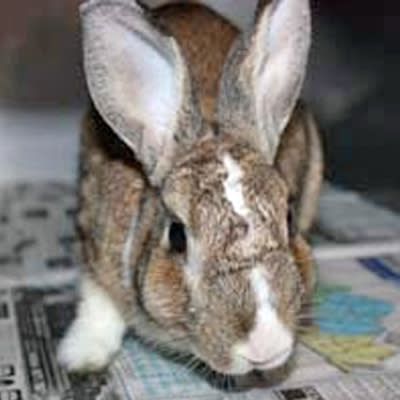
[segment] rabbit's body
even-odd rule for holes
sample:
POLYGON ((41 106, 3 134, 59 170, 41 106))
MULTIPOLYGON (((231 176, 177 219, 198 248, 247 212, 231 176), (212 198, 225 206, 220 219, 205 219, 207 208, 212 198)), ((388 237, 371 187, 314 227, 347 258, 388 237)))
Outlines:
POLYGON ((218 95, 221 74, 227 54, 238 32, 235 27, 213 12, 201 6, 180 4, 165 7, 152 13, 162 26, 176 38, 185 59, 190 68, 191 75, 196 89, 203 115, 208 121, 214 121, 215 105, 218 95))
MULTIPOLYGON (((313 281, 312 265, 308 247, 300 235, 308 231, 316 208, 322 172, 322 158, 318 134, 311 116, 300 103, 292 111, 275 152, 273 164, 244 139, 242 131, 232 135, 242 124, 227 104, 242 91, 241 79, 223 80, 233 66, 228 63, 223 67, 229 50, 238 33, 234 27, 210 11, 198 6, 169 6, 154 13, 153 17, 161 27, 172 34, 190 71, 191 90, 185 70, 180 88, 184 94, 175 132, 174 162, 167 156, 140 156, 140 149, 132 153, 130 140, 122 141, 115 135, 120 119, 112 129, 103 119, 101 102, 86 113, 82 130, 79 228, 85 277, 81 290, 82 298, 77 317, 60 349, 60 360, 70 369, 96 369, 104 366, 118 349, 126 326, 131 326, 145 341, 163 347, 197 355, 218 371, 242 374, 253 368, 270 369, 284 362, 291 353, 294 340, 292 336, 301 301, 309 295, 313 281), (293 234, 287 232, 286 219, 288 197, 293 199, 298 230, 293 234), (269 338, 279 356, 270 362, 258 362, 254 341, 262 359, 271 349, 259 344, 264 336, 269 338), (272 289, 276 311, 261 306, 264 317, 258 307, 266 301, 266 293, 272 289), (235 342, 241 357, 232 361, 229 355, 235 342), (195 131, 197 139, 193 141, 184 132, 195 131), (196 94, 199 106, 196 112, 196 100, 191 100, 192 90, 196 94), (259 266, 267 263, 272 274, 259 266), (164 174, 165 165, 170 165, 168 175, 164 174), (264 284, 264 272, 269 278, 264 284), (267 317, 268 324, 260 324, 267 317)), ((256 135, 255 120, 251 117, 246 125, 249 136, 256 135)), ((238 104, 238 114, 252 112, 248 105, 238 104)), ((96 6, 108 1, 88 1, 96 6)), ((259 151, 265 143, 255 145, 259 151)), ((161 151, 171 149, 167 143, 161 151)))

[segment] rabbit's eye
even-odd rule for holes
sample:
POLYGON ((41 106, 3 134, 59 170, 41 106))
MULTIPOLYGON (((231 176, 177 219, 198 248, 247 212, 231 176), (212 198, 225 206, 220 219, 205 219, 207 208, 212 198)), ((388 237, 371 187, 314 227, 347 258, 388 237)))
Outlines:
POLYGON ((170 247, 172 251, 179 253, 183 253, 186 249, 186 240, 185 229, 183 224, 178 222, 173 222, 170 224, 169 231, 169 237, 170 247))

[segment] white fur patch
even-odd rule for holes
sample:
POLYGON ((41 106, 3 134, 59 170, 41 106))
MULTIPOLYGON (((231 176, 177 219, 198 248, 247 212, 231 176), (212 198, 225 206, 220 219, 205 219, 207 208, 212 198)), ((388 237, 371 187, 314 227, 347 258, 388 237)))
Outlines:
POLYGON ((132 250, 133 239, 135 232, 136 228, 137 216, 138 218, 137 212, 134 212, 131 219, 126 239, 124 245, 122 257, 123 269, 123 286, 127 288, 131 286, 132 280, 132 274, 130 262, 132 250))
POLYGON ((187 236, 186 234, 187 242, 187 261, 186 268, 184 268, 186 280, 188 284, 194 292, 198 293, 202 292, 195 289, 200 281, 201 275, 202 259, 202 255, 200 246, 198 241, 187 231, 187 236))
POLYGON ((199 272, 201 267, 201 253, 199 244, 191 235, 187 234, 188 255, 188 259, 187 263, 189 268, 192 272, 199 272))
POLYGON ((232 158, 230 154, 226 153, 223 156, 223 162, 227 171, 228 175, 226 179, 223 184, 225 191, 225 195, 228 200, 231 204, 235 212, 242 217, 248 221, 251 211, 247 206, 243 195, 243 191, 241 181, 242 176, 243 178, 243 172, 241 169, 239 164, 232 158))
POLYGON ((261 370, 265 370, 274 368, 284 363, 290 355, 293 349, 294 340, 292 335, 279 319, 277 313, 272 304, 273 300, 273 295, 266 279, 259 266, 251 272, 250 280, 256 297, 257 304, 256 321, 247 341, 234 347, 234 356, 243 358, 249 361, 250 368, 255 367, 261 370))
POLYGON ((119 350, 125 330, 125 322, 114 304, 105 291, 89 279, 85 279, 82 283, 81 290, 81 294, 82 298, 78 306, 78 314, 60 344, 58 351, 58 361, 69 370, 77 371, 84 370, 98 370, 105 367, 111 360, 114 354, 119 350))

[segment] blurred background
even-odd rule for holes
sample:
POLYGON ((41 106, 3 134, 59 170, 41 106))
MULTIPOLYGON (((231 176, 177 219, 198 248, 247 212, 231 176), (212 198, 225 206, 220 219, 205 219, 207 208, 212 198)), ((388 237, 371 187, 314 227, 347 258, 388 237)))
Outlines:
MULTIPOLYGON (((312 107, 323 131, 327 162, 325 174, 328 179, 341 186, 360 191, 375 201, 400 211, 400 143, 399 124, 396 118, 400 111, 395 100, 400 90, 400 31, 399 2, 387 0, 312 0, 313 20, 313 45, 304 92, 304 97, 312 107)), ((86 96, 81 64, 78 11, 79 0, 4 0, 0 9, 0 183, 28 180, 74 180, 77 169, 79 119, 86 102, 86 96)))

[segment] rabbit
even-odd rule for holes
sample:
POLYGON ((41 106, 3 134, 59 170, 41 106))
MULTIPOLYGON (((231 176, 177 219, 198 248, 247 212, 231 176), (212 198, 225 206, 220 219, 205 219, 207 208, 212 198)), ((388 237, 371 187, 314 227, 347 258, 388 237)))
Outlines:
POLYGON ((308 301, 315 279, 311 251, 306 239, 317 207, 323 164, 319 133, 313 116, 299 99, 310 46, 310 14, 308 0, 273 0, 258 8, 253 26, 242 32, 218 15, 199 5, 175 5, 153 10, 131 0, 88 0, 81 5, 84 65, 91 103, 84 117, 81 140, 78 227, 83 267, 76 316, 59 345, 58 360, 68 371, 94 371, 106 368, 118 352, 128 328, 150 346, 198 358, 215 371, 233 375, 243 375, 255 370, 267 372, 286 364, 294 354, 302 304, 308 301))

